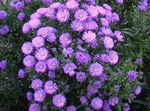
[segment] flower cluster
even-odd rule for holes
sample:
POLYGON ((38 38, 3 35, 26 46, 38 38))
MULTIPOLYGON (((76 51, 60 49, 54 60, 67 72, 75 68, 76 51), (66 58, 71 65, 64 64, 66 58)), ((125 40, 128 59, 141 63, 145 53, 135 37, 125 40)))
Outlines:
POLYGON ((150 1, 148 0, 142 0, 139 4, 138 8, 139 8, 140 11, 145 12, 150 10, 150 1))
MULTIPOLYGON (((124 111, 129 111, 130 107, 126 100, 120 96, 120 92, 125 89, 121 84, 117 83, 111 88, 107 88, 108 84, 111 82, 112 76, 110 73, 109 68, 119 63, 119 55, 115 48, 118 44, 124 41, 124 36, 120 31, 112 29, 110 24, 116 24, 120 19, 118 14, 114 12, 111 6, 107 4, 96 5, 94 0, 86 0, 86 2, 82 2, 79 0, 69 0, 64 3, 57 2, 53 2, 50 0, 43 0, 44 3, 49 4, 49 7, 45 8, 43 7, 36 10, 36 12, 31 15, 29 21, 23 25, 22 30, 23 34, 29 34, 30 32, 34 32, 32 40, 24 43, 21 49, 24 55, 23 63, 26 68, 19 70, 18 75, 21 79, 22 78, 26 77, 27 73, 31 80, 31 84, 29 88, 32 90, 27 93, 27 99, 32 102, 29 107, 29 111, 39 111, 47 109, 53 110, 62 109, 69 111, 83 110, 90 111, 90 109, 107 111, 120 104, 123 105, 124 111), (48 22, 43 20, 48 19, 48 22)), ((138 75, 136 71, 130 70, 127 75, 125 79, 127 83, 132 84, 138 79, 138 75)), ((139 85, 137 88, 133 89, 133 93, 129 96, 135 97, 141 92, 141 88, 139 85)), ((24 7, 21 4, 20 8, 13 8, 19 10, 24 7)), ((118 1, 118 3, 122 4, 122 1, 118 1)))

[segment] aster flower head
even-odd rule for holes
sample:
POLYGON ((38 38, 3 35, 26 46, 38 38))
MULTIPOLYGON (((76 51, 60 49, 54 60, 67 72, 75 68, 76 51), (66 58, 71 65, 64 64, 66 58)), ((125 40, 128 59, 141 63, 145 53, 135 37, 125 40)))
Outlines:
POLYGON ((111 6, 107 4, 103 4, 103 7, 106 9, 111 11, 112 9, 112 7, 111 6))
POLYGON ((137 72, 136 72, 132 70, 131 69, 128 73, 128 80, 131 82, 135 81, 137 78, 137 72))
POLYGON ((72 41, 71 36, 69 33, 64 33, 62 34, 61 34, 59 38, 59 42, 61 43, 62 47, 66 47, 71 44, 72 41))
POLYGON ((108 55, 109 59, 108 57, 109 62, 108 60, 109 64, 113 65, 117 64, 118 60, 119 62, 119 57, 117 52, 113 50, 112 50, 108 52, 108 55))
POLYGON ((74 10, 78 8, 79 7, 79 3, 75 0, 68 0, 66 3, 66 7, 71 10, 74 10))
POLYGON ((83 23, 82 22, 78 20, 74 20, 73 22, 72 20, 71 26, 72 30, 78 32, 82 32, 84 29, 83 23))
POLYGON ((40 19, 41 17, 41 15, 40 14, 35 12, 36 13, 34 13, 30 15, 30 19, 40 19))
POLYGON ((39 48, 43 46, 44 46, 45 42, 44 38, 40 37, 36 37, 32 39, 32 44, 35 48, 39 48))
POLYGON ((45 91, 47 94, 51 94, 50 95, 55 93, 56 91, 57 93, 58 88, 57 84, 50 80, 51 81, 47 81, 44 86, 45 91))
POLYGON ((18 72, 18 77, 20 78, 24 78, 26 75, 25 71, 22 69, 21 68, 18 72))
POLYGON ((115 31, 114 34, 118 41, 120 42, 124 41, 124 38, 121 32, 119 31, 115 31))
POLYGON ((33 93, 31 92, 27 92, 26 95, 27 100, 29 101, 33 100, 33 93))
POLYGON ((120 5, 122 5, 124 2, 124 0, 116 0, 116 3, 120 5))
POLYGON ((51 58, 47 60, 47 65, 49 70, 56 70, 59 66, 59 60, 58 62, 57 58, 51 58))
POLYGON ((93 109, 98 110, 100 110, 102 108, 103 104, 103 100, 101 98, 97 97, 95 98, 91 101, 91 105, 93 109))
POLYGON ((52 20, 55 20, 56 18, 56 10, 53 8, 49 8, 45 14, 46 17, 52 20))
POLYGON ((88 101, 86 96, 81 96, 80 99, 81 104, 86 104, 87 102, 88 101))
POLYGON ((21 47, 23 53, 27 55, 32 53, 33 49, 32 43, 30 42, 26 42, 22 45, 22 49, 21 47))
POLYGON ((114 42, 112 38, 111 37, 107 37, 107 36, 103 38, 103 43, 106 49, 112 49, 114 46, 114 42))
POLYGON ((34 66, 36 61, 34 57, 30 55, 27 55, 23 60, 23 64, 28 68, 30 68, 34 66))
POLYGON ((36 53, 35 51, 35 56, 37 60, 45 60, 49 57, 48 56, 49 53, 47 49, 42 47, 42 48, 37 49, 36 53))
POLYGON ((74 51, 72 47, 66 47, 68 48, 63 48, 63 51, 62 51, 65 57, 69 56, 70 58, 72 56, 74 51))
POLYGON ((71 105, 72 106, 68 106, 66 111, 76 111, 76 107, 71 105))
POLYGON ((115 96, 111 96, 108 101, 111 106, 114 106, 118 104, 119 102, 119 97, 115 96))
POLYGON ((3 25, 5 26, 1 26, 0 29, 0 35, 6 35, 10 30, 9 31, 9 26, 7 25, 3 25))
POLYGON ((88 20, 83 23, 85 30, 97 30, 98 28, 98 24, 93 20, 88 20))
POLYGON ((31 3, 33 1, 31 0, 25 0, 25 3, 31 3))
POLYGON ((104 36, 111 36, 109 37, 113 36, 114 36, 114 35, 111 29, 106 27, 102 27, 101 29, 101 33, 102 32, 104 36))
POLYGON ((88 95, 90 96, 95 94, 99 91, 98 90, 94 85, 88 85, 87 90, 88 95))
POLYGON ((84 82, 85 81, 87 77, 85 73, 83 72, 78 72, 77 71, 76 76, 77 81, 82 82, 84 82))
POLYGON ((48 71, 48 77, 52 79, 54 79, 56 76, 55 71, 48 71))
POLYGON ((22 28, 22 32, 25 34, 29 33, 31 30, 30 24, 29 23, 25 23, 22 28))
POLYGON ((101 18, 100 21, 101 19, 101 24, 106 27, 110 26, 109 25, 109 21, 105 18, 101 18))
POLYGON ((87 19, 88 15, 88 14, 85 10, 81 9, 78 9, 75 13, 74 18, 81 21, 85 21, 87 19))
POLYGON ((98 81, 95 81, 93 85, 95 86, 93 87, 96 87, 98 89, 102 87, 102 85, 101 81, 97 80, 98 81))
POLYGON ((139 86, 135 89, 134 93, 136 96, 140 94, 142 90, 143 89, 139 86))
POLYGON ((104 69, 102 65, 98 63, 94 63, 90 65, 89 70, 91 76, 96 77, 97 77, 103 74, 104 69))
POLYGON ((66 9, 61 9, 63 10, 59 10, 56 15, 56 17, 58 21, 63 23, 68 21, 70 17, 70 12, 66 9))
POLYGON ((6 11, 2 10, 0 10, 0 20, 2 20, 6 19, 7 15, 8 15, 6 11))
POLYGON ((96 34, 92 31, 87 31, 86 33, 85 31, 82 37, 82 39, 86 42, 91 44, 96 42, 96 34))
POLYGON ((51 3, 52 3, 53 0, 42 0, 43 3, 49 5, 51 3))
POLYGON ((46 62, 42 61, 38 61, 35 65, 35 71, 38 73, 45 73, 47 70, 46 62))
POLYGON ((124 107, 123 111, 130 111, 130 105, 128 103, 124 103, 124 107))
POLYGON ((36 18, 35 18, 33 19, 32 19, 28 22, 30 27, 32 28, 30 29, 35 29, 39 27, 41 24, 41 20, 36 18))
POLYGON ((58 95, 53 96, 52 102, 57 108, 61 108, 64 107, 65 103, 66 105, 66 100, 65 96, 61 94, 56 94, 58 95))
POLYGON ((43 16, 44 15, 47 13, 48 9, 49 8, 47 8, 41 7, 43 8, 38 8, 36 12, 37 13, 43 16))
POLYGON ((39 79, 34 79, 31 84, 31 88, 35 90, 37 90, 43 87, 43 81, 39 79))
POLYGON ((30 111, 41 111, 41 108, 39 104, 35 103, 31 104, 30 103, 29 110, 30 111))
POLYGON ((55 42, 56 40, 56 35, 53 33, 49 33, 47 36, 46 40, 51 43, 55 42))
POLYGON ((46 97, 46 93, 43 89, 39 89, 35 91, 34 96, 34 100, 38 102, 44 102, 44 101, 46 97))
POLYGON ((117 94, 120 90, 120 86, 119 85, 115 85, 113 89, 117 94))
POLYGON ((23 21, 25 17, 25 13, 21 12, 20 12, 17 17, 19 19, 17 20, 23 21))
POLYGON ((77 66, 73 63, 68 63, 64 65, 63 68, 64 72, 70 76, 73 76, 75 73, 75 71, 73 70, 77 69, 77 66))
POLYGON ((97 6, 98 11, 101 16, 104 16, 106 11, 106 9, 105 9, 101 6, 97 6))
POLYGON ((91 5, 87 7, 87 11, 91 17, 96 18, 98 15, 99 14, 98 9, 96 6, 91 5))
POLYGON ((10 4, 10 7, 14 10, 19 11, 23 9, 24 7, 23 1, 22 3, 20 0, 12 0, 10 4))
POLYGON ((6 69, 8 64, 7 60, 3 60, 1 61, 0 62, 0 70, 5 70, 6 69))

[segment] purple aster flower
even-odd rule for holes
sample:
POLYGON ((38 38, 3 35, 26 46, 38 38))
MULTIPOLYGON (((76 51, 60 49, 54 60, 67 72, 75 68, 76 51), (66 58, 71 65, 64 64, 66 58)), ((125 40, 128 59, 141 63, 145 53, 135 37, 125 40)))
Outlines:
POLYGON ((93 111, 89 108, 86 108, 85 111, 93 111))
POLYGON ((109 56, 106 54, 101 54, 100 57, 99 55, 97 59, 107 63, 109 62, 109 56))
POLYGON ((48 77, 52 79, 54 79, 56 76, 55 71, 48 71, 48 77))
POLYGON ((35 58, 33 56, 29 55, 27 55, 23 60, 23 64, 28 68, 30 68, 34 66, 36 61, 35 62, 35 58))
POLYGON ((148 0, 144 0, 140 2, 138 8, 140 11, 144 12, 148 11, 149 7, 148 4, 148 0))
POLYGON ((22 69, 21 68, 18 72, 18 77, 20 78, 24 78, 26 75, 25 71, 22 69))
POLYGON ((137 72, 131 70, 131 71, 128 72, 128 80, 131 82, 135 81, 137 78, 137 72))
POLYGON ((98 24, 93 20, 88 20, 83 23, 85 29, 88 30, 97 30, 98 28, 98 24))
POLYGON ((37 36, 42 36, 40 37, 46 38, 47 36, 50 32, 50 31, 49 27, 44 27, 40 28, 37 32, 37 36))
POLYGON ((2 20, 6 19, 7 15, 8 15, 6 11, 2 10, 0 10, 0 20, 2 20))
POLYGON ((21 47, 23 54, 26 54, 27 55, 32 53, 33 49, 32 43, 30 42, 26 42, 22 45, 22 49, 21 47))
POLYGON ((25 3, 31 3, 33 1, 31 0, 25 0, 25 3))
POLYGON ((96 94, 98 91, 98 89, 96 87, 92 85, 88 85, 87 90, 89 96, 96 94))
POLYGON ((60 94, 53 96, 52 102, 56 107, 61 108, 66 104, 66 99, 64 95, 60 94))
POLYGON ((107 4, 103 4, 103 7, 106 9, 111 11, 112 9, 112 7, 111 6, 107 4))
POLYGON ((32 89, 37 90, 43 87, 43 83, 42 80, 38 79, 34 79, 31 84, 31 88, 34 88, 32 89))
POLYGON ((22 32, 25 34, 29 33, 31 30, 30 24, 29 23, 25 23, 22 28, 22 32))
POLYGON ((75 19, 79 20, 80 21, 85 21, 87 19, 88 15, 88 14, 85 10, 81 9, 78 9, 75 13, 74 15, 75 19))
POLYGON ((109 21, 105 18, 101 18, 100 21, 101 19, 101 24, 106 27, 110 26, 109 25, 109 21))
POLYGON ((41 24, 41 20, 36 18, 34 19, 32 19, 28 22, 30 27, 33 29, 34 29, 38 28, 41 24))
POLYGON ((96 34, 92 31, 87 31, 89 32, 84 32, 84 33, 82 37, 82 39, 86 42, 91 44, 96 42, 96 34))
POLYGON ((47 60, 47 65, 49 70, 56 70, 59 66, 59 60, 58 62, 57 58, 51 58, 47 60))
POLYGON ((20 12, 17 17, 19 19, 17 20, 23 21, 25 17, 25 13, 21 12, 20 12))
POLYGON ((39 104, 35 103, 31 104, 29 107, 29 111, 41 111, 41 108, 39 104))
POLYGON ((68 56, 71 57, 72 57, 74 51, 72 47, 66 47, 68 48, 63 48, 63 51, 62 51, 66 58, 68 56))
POLYGON ((124 107, 123 111, 130 111, 130 105, 128 103, 124 103, 124 107))
POLYGON ((42 48, 37 49, 36 54, 35 52, 35 57, 39 60, 45 60, 49 57, 48 56, 49 53, 47 49, 42 47, 42 48))
POLYGON ((114 47, 114 43, 112 38, 108 37, 104 37, 103 39, 103 43, 106 49, 112 49, 114 47))
POLYGON ((55 20, 56 18, 56 10, 53 8, 49 8, 45 14, 46 17, 50 19, 55 20))
POLYGON ((33 93, 31 92, 27 92, 26 95, 28 101, 34 100, 33 99, 33 93))
POLYGON ((117 94, 120 90, 120 86, 119 85, 115 85, 113 89, 117 94))
POLYGON ((117 52, 112 50, 108 52, 109 62, 111 65, 117 64, 118 60, 119 62, 119 57, 117 52))
POLYGON ((93 109, 98 110, 100 110, 102 108, 103 104, 103 100, 101 98, 97 97, 95 98, 91 101, 91 105, 93 109))
POLYGON ((40 19, 41 17, 41 15, 35 12, 36 13, 34 13, 30 15, 30 19, 40 19))
POLYGON ((61 43, 62 47, 67 47, 70 43, 71 45, 72 40, 71 39, 71 35, 68 33, 64 33, 62 34, 61 34, 59 38, 59 42, 61 43))
POLYGON ((57 84, 52 81, 47 81, 44 86, 45 91, 47 94, 51 94, 50 95, 55 93, 56 91, 57 93, 58 88, 57 84))
POLYGON ((35 71, 39 73, 45 73, 47 70, 46 62, 40 61, 38 61, 35 65, 35 71))
POLYGON ((103 74, 99 77, 102 82, 106 82, 104 81, 108 80, 108 78, 106 74, 103 74))
POLYGON ((1 27, 0 30, 0 35, 5 35, 9 32, 9 28, 8 25, 5 25, 1 27))
POLYGON ((134 93, 136 96, 140 94, 142 89, 141 88, 139 85, 135 90, 134 93))
POLYGON ((84 82, 85 81, 87 77, 85 73, 83 72, 78 72, 77 71, 76 76, 77 81, 82 82, 84 82))
POLYGON ((96 18, 98 15, 99 14, 98 9, 96 6, 91 5, 87 7, 87 11, 91 17, 96 18))
POLYGON ((115 36, 119 42, 125 41, 124 40, 124 38, 121 32, 120 31, 116 31, 114 32, 115 36))
POLYGON ((86 65, 91 61, 91 57, 88 53, 80 52, 79 51, 75 54, 77 55, 75 56, 77 61, 81 64, 86 65))
POLYGON ((55 2, 51 4, 50 5, 49 7, 51 8, 58 9, 59 6, 60 8, 61 4, 60 2, 55 2))
POLYGON ((108 101, 111 106, 114 106, 118 104, 119 102, 119 97, 115 96, 111 96, 108 101))
POLYGON ((68 63, 64 65, 63 68, 64 72, 70 76, 73 76, 75 73, 75 71, 73 70, 77 69, 77 66, 73 63, 68 63))
POLYGON ((83 23, 82 22, 78 20, 74 20, 73 22, 72 20, 71 26, 72 30, 78 32, 82 32, 84 29, 83 23))
POLYGON ((56 35, 54 33, 50 33, 47 35, 47 39, 46 40, 51 43, 55 42, 56 40, 56 35))
POLYGON ((104 69, 102 65, 98 63, 95 63, 91 64, 89 68, 89 73, 90 71, 91 76, 95 77, 99 76, 103 74, 104 69))
POLYGON ((39 8, 36 10, 36 14, 37 13, 43 16, 44 15, 46 14, 49 8, 45 8, 41 7, 43 8, 39 8))
POLYGON ((144 64, 143 63, 143 62, 142 58, 137 58, 134 63, 138 65, 144 64))
POLYGON ((43 3, 49 5, 51 3, 52 3, 53 0, 42 0, 43 3))
POLYGON ((43 46, 44 46, 45 42, 44 38, 40 37, 36 37, 32 39, 32 44, 35 48, 39 48, 43 46))
POLYGON ((114 35, 111 29, 106 27, 102 27, 101 30, 102 33, 106 36, 113 36, 114 35))
POLYGON ((95 86, 93 87, 96 87, 98 89, 102 87, 102 85, 101 81, 97 80, 98 81, 95 81, 93 85, 95 86))
POLYGON ((106 13, 105 14, 106 10, 101 6, 97 6, 98 11, 101 16, 104 16, 106 13))
POLYGON ((22 2, 19 0, 12 0, 10 4, 10 7, 14 10, 20 11, 21 10, 25 7, 24 6, 23 2, 22 2))
POLYGON ((103 106, 103 110, 106 111, 112 111, 108 102, 105 100, 103 106))
POLYGON ((96 5, 96 4, 95 0, 85 0, 91 5, 96 5))
POLYGON ((113 12, 110 20, 110 22, 118 22, 120 19, 118 14, 114 12, 114 14, 113 12))
POLYGON ((79 3, 75 0, 68 0, 66 3, 66 7, 71 10, 77 9, 79 7, 79 3))
POLYGON ((69 20, 70 16, 70 14, 68 10, 64 9, 60 10, 59 10, 56 15, 56 19, 57 18, 59 22, 67 22, 69 20))
POLYGON ((66 111, 76 111, 76 107, 71 105, 72 106, 68 106, 66 111))
POLYGON ((122 5, 124 2, 124 0, 116 0, 116 3, 120 5, 122 5))
POLYGON ((81 96, 80 99, 81 104, 86 104, 87 102, 88 101, 86 96, 81 96))
POLYGON ((0 70, 5 70, 7 68, 7 64, 8 64, 7 60, 4 60, 0 61, 0 70))
POLYGON ((46 97, 46 93, 43 89, 39 89, 35 91, 34 96, 34 100, 38 102, 44 102, 44 101, 46 97))

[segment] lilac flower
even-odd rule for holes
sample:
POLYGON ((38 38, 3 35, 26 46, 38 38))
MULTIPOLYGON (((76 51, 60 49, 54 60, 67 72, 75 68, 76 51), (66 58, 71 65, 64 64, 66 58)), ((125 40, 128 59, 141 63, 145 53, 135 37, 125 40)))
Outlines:
POLYGON ((18 77, 20 78, 24 78, 26 75, 25 71, 22 69, 21 68, 18 72, 18 77))
POLYGON ((128 103, 124 103, 124 107, 123 111, 130 111, 130 105, 128 103))
POLYGON ((27 55, 32 53, 33 49, 32 43, 30 42, 26 42, 22 45, 22 49, 21 47, 23 53, 27 55))
POLYGON ((35 71, 39 73, 45 73, 47 70, 46 62, 40 61, 38 61, 35 65, 35 71))
POLYGON ((41 111, 41 108, 39 104, 35 103, 31 104, 29 107, 29 111, 41 111))
POLYGON ((17 20, 23 21, 25 17, 25 13, 21 12, 20 12, 17 17, 19 19, 17 20))
POLYGON ((99 14, 98 9, 96 6, 90 5, 87 9, 87 11, 91 17, 96 18, 98 15, 99 14))
POLYGON ((45 91, 47 94, 51 94, 50 95, 55 93, 58 89, 58 88, 57 84, 52 81, 47 81, 44 86, 45 91))
POLYGON ((67 47, 70 43, 71 45, 72 40, 71 39, 71 35, 68 33, 64 33, 60 35, 59 42, 61 43, 62 47, 67 47))
POLYGON ((4 60, 0 61, 0 70, 5 70, 7 68, 7 64, 8 64, 7 60, 4 60))
POLYGON ((69 56, 70 58, 72 56, 74 51, 72 47, 66 47, 68 48, 63 48, 63 51, 62 51, 65 57, 69 56))
POLYGON ((31 88, 35 90, 37 90, 43 87, 43 84, 42 80, 38 79, 34 79, 31 84, 31 88))
POLYGON ((78 20, 74 20, 73 22, 72 20, 71 26, 72 30, 78 32, 82 32, 84 29, 83 23, 82 22, 78 20))
POLYGON ((85 96, 81 96, 80 99, 81 104, 86 104, 87 102, 87 97, 85 96))
POLYGON ((57 58, 52 58, 47 60, 47 65, 49 70, 56 70, 59 66, 59 60, 58 62, 57 58))
POLYGON ((45 14, 46 17, 50 19, 55 20, 56 18, 56 10, 53 8, 49 8, 45 14))
POLYGON ((76 76, 77 81, 82 82, 84 82, 85 81, 87 77, 85 73, 83 72, 78 72, 77 71, 76 76))
POLYGON ((23 64, 28 68, 30 68, 34 66, 36 61, 35 62, 35 58, 33 56, 29 55, 27 55, 23 60, 23 64))
POLYGON ((52 79, 54 79, 56 76, 55 71, 48 71, 48 77, 52 79))
POLYGON ((46 48, 40 48, 36 51, 35 56, 37 59, 38 60, 46 60, 48 57, 49 52, 48 51, 46 48))
POLYGON ((79 6, 78 2, 75 1, 77 0, 68 0, 66 3, 66 7, 71 10, 74 10, 78 8, 79 6))
POLYGON ((5 25, 1 27, 0 30, 0 35, 5 35, 9 32, 9 28, 8 25, 5 25))
POLYGON ((76 57, 75 55, 77 62, 78 62, 83 65, 87 65, 91 60, 91 56, 87 53, 77 51, 79 52, 76 53, 76 57))
POLYGON ((119 57, 117 52, 112 50, 108 52, 109 62, 112 66, 113 65, 117 64, 118 60, 119 62, 119 57))
POLYGON ((137 72, 131 70, 131 71, 128 72, 128 80, 131 82, 135 81, 137 78, 137 72))
POLYGON ((119 102, 119 97, 115 96, 111 96, 108 101, 111 106, 114 106, 118 104, 119 102))
POLYGON ((89 32, 84 32, 84 33, 82 37, 82 39, 86 42, 91 44, 96 42, 96 34, 92 31, 87 31, 89 32))
POLYGON ((66 104, 66 99, 64 95, 60 94, 53 96, 52 102, 56 107, 61 108, 66 104))
POLYGON ((120 5, 122 5, 124 2, 124 0, 116 0, 116 3, 120 5))
POLYGON ((103 104, 103 100, 101 98, 97 97, 95 98, 91 101, 91 105, 93 109, 98 110, 100 110, 102 108, 103 104))
POLYGON ((140 94, 142 89, 141 88, 139 85, 135 90, 134 93, 136 96, 140 94))
POLYGON ((64 65, 63 68, 64 72, 70 76, 73 76, 75 73, 75 71, 73 70, 77 69, 77 66, 73 63, 68 63, 64 65))
POLYGON ((57 18, 59 22, 67 22, 69 20, 70 16, 70 14, 68 10, 64 9, 63 10, 59 10, 56 15, 57 18))
POLYGON ((32 44, 35 48, 39 48, 43 46, 44 46, 45 42, 44 38, 40 37, 36 37, 32 39, 32 44))
POLYGON ((33 93, 31 92, 27 92, 26 95, 28 101, 34 100, 33 99, 33 93))
POLYGON ((36 90, 34 94, 34 100, 38 102, 44 102, 44 101, 46 97, 46 92, 42 89, 38 89, 40 90, 36 90))
POLYGON ((80 9, 76 11, 74 16, 75 18, 76 19, 81 21, 85 21, 87 18, 88 17, 88 13, 84 10, 82 9, 80 9))
POLYGON ((52 3, 53 0, 42 0, 43 3, 49 5, 51 3, 52 3))
POLYGON ((2 10, 0 10, 0 20, 2 20, 6 19, 7 15, 8 15, 6 11, 2 10))
POLYGON ((124 38, 121 32, 119 31, 115 31, 114 33, 118 41, 120 42, 124 41, 124 38))
POLYGON ((98 89, 102 87, 102 85, 101 81, 97 80, 98 81, 95 81, 93 85, 95 86, 93 87, 96 87, 98 89))
POLYGON ((68 106, 66 111, 76 111, 76 107, 74 106, 68 106))
POLYGON ((98 24, 93 20, 88 20, 83 23, 85 29, 88 30, 97 30, 98 28, 98 24))
POLYGON ((104 69, 102 65, 98 63, 95 63, 91 64, 89 68, 89 73, 90 71, 91 76, 95 77, 99 76, 103 74, 104 69))
POLYGON ((34 19, 32 19, 28 22, 30 27, 33 29, 34 29, 38 28, 41 24, 41 20, 36 18, 34 19))
POLYGON ((108 37, 104 37, 103 40, 104 45, 106 49, 112 49, 114 47, 114 43, 112 38, 108 37))
POLYGON ((31 29, 30 24, 29 23, 25 23, 22 28, 22 32, 25 34, 29 33, 31 29))

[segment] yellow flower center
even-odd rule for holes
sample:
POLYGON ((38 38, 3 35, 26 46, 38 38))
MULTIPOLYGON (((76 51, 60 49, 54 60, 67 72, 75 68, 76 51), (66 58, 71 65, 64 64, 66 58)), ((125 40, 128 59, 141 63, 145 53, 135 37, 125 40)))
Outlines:
POLYGON ((53 88, 53 86, 48 87, 50 88, 51 91, 53 88))

